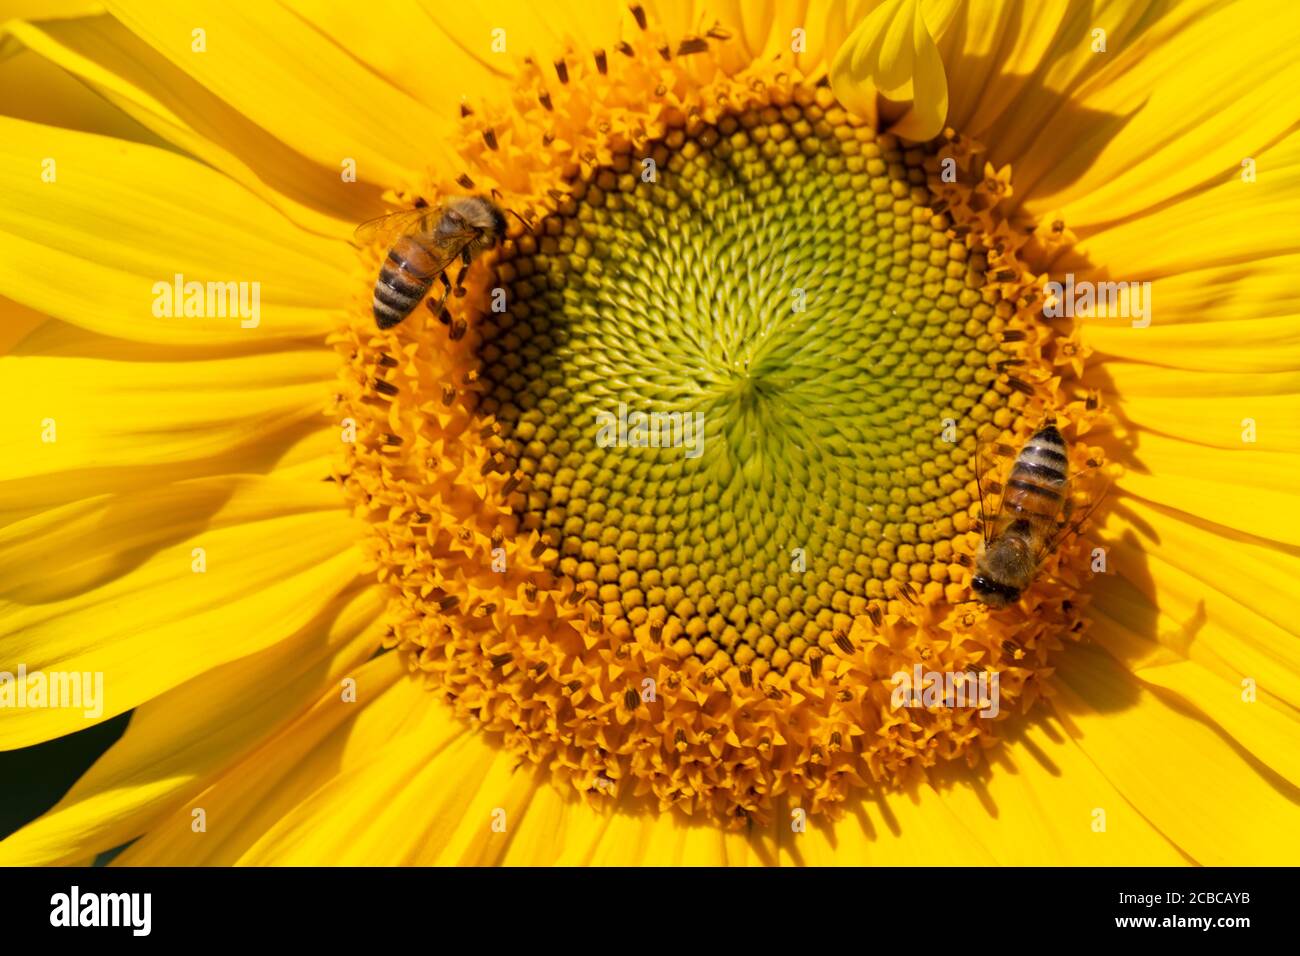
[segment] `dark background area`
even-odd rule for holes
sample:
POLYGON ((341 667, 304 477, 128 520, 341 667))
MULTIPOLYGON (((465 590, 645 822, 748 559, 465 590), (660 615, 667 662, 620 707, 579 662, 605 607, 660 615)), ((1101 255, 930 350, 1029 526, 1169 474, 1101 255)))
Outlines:
POLYGON ((126 730, 130 717, 129 712, 79 732, 23 749, 0 752, 0 839, 3 839, 55 805, 77 780, 126 730))

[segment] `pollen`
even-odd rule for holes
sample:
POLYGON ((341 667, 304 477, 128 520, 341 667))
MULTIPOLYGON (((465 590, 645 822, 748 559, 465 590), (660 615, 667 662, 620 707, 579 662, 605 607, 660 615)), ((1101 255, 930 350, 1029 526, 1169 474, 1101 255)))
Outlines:
POLYGON ((375 574, 390 587, 388 645, 409 657, 412 673, 503 745, 593 802, 617 799, 745 824, 769 819, 773 799, 786 794, 811 811, 836 813, 856 788, 899 785, 945 760, 980 761, 1002 721, 1048 691, 1052 652, 1085 630, 1087 563, 1077 538, 1049 557, 1038 582, 1017 606, 993 613, 971 601, 969 571, 983 532, 979 449, 1024 440, 1047 413, 1056 416, 1080 468, 1100 454, 1082 439, 1106 414, 1071 378, 1083 359, 1069 325, 1043 319, 1042 279, 1023 267, 1019 253, 1036 239, 1034 226, 1004 216, 1012 172, 982 163, 980 146, 951 132, 922 145, 884 135, 840 107, 826 85, 777 62, 728 73, 727 38, 710 36, 666 48, 651 27, 617 54, 535 71, 510 104, 478 104, 461 118, 466 171, 393 198, 492 191, 520 217, 499 249, 477 261, 441 319, 422 309, 389 332, 375 330, 363 282, 351 321, 333 339, 344 363, 335 415, 356 425, 337 474, 364 523, 375 574), (900 706, 897 682, 917 668, 998 687, 998 707, 900 706))

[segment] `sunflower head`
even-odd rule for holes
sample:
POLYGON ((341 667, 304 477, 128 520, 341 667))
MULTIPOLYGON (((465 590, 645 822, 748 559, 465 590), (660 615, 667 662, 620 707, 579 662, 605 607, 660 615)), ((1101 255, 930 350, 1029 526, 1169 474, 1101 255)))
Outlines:
MULTIPOLYGON (((899 713, 891 678, 918 662, 971 676, 1003 671, 1002 694, 1013 705, 1045 674, 1055 633, 1077 636, 1083 602, 1043 573, 1029 603, 988 563, 972 588, 999 616, 972 609, 971 566, 980 550, 979 444, 1002 438, 1021 443, 1050 407, 1068 428, 1086 428, 1100 411, 1071 399, 1052 363, 1063 332, 1042 322, 1036 276, 1017 257, 1032 232, 1003 218, 1009 178, 979 160, 980 147, 949 132, 929 142, 903 142, 843 108, 828 83, 782 59, 726 69, 736 47, 716 31, 673 46, 650 27, 612 56, 532 65, 509 101, 464 106, 460 150, 474 158, 455 188, 489 190, 537 226, 516 224, 443 315, 380 336, 362 314, 337 341, 346 358, 343 413, 367 423, 340 476, 372 528, 375 562, 392 589, 391 638, 439 694, 567 785, 602 798, 622 790, 734 822, 766 817, 777 794, 826 810, 863 783, 901 784, 912 770, 979 750, 994 723, 975 714, 899 713)), ((418 195, 448 194, 446 185, 429 181, 418 195)))
POLYGON ((1295 682, 1293 670, 1295 371, 1293 222, 1300 211, 1294 108, 1300 9, 1268 0, 1051 4, 1029 16, 1017 2, 645 3, 631 4, 260 5, 240 12, 115 2, 110 15, 81 4, 0 24, 0 84, 33 120, 0 115, 1 398, 8 414, 0 458, 0 751, 0 779, 26 781, 28 749, 105 719, 121 735, 50 811, 0 842, 0 862, 70 862, 126 844, 121 863, 851 862, 1256 862, 1293 858, 1295 682), (68 673, 104 677, 94 714, 32 702, 68 673), (256 318, 213 307, 232 287, 258 290, 256 318))

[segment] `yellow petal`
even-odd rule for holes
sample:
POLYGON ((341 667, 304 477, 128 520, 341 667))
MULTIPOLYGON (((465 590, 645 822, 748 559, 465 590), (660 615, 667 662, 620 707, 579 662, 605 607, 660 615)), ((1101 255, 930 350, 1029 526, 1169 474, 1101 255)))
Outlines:
POLYGON ((1153 398, 1167 398, 1188 392, 1199 397, 1263 397, 1266 402, 1300 393, 1300 372, 1282 371, 1253 372, 1248 375, 1232 371, 1192 371, 1166 368, 1139 362, 1112 361, 1107 363, 1107 387, 1117 407, 1122 395, 1137 409, 1146 410, 1145 400, 1153 398))
POLYGON ((949 779, 960 771, 936 773, 937 799, 971 831, 972 836, 1003 866, 1082 866, 1183 865, 1189 860, 1142 815, 1142 808, 1127 801, 1096 763, 1083 752, 1047 706, 1025 717, 1019 717, 1005 730, 1006 740, 988 754, 990 766, 969 779, 949 779), (1106 811, 1106 831, 1098 832, 1094 827, 1098 807, 1106 811))
POLYGON ((0 297, 0 355, 6 354, 42 324, 48 321, 48 317, 36 310, 31 309, 6 298, 0 297))
POLYGON ((179 68, 262 129, 272 131, 289 147, 328 169, 338 171, 345 158, 356 159, 358 178, 392 186, 417 184, 430 161, 453 165, 438 132, 445 128, 445 120, 359 63, 345 47, 318 31, 292 11, 275 4, 216 6, 196 0, 180 0, 166 5, 110 2, 109 10, 133 32, 179 68), (194 48, 201 38, 203 51, 194 48))
POLYGON ((1129 803, 1193 860, 1204 865, 1285 865, 1300 853, 1300 835, 1294 827, 1295 811, 1293 791, 1260 765, 1247 759, 1212 726, 1178 709, 1126 678, 1126 672, 1105 653, 1089 647, 1069 646, 1056 673, 1060 688, 1055 709, 1067 730, 1129 803))
MULTIPOLYGON (((28 23, 16 20, 0 27, 0 37, 4 34, 68 73, 64 81, 77 80, 94 91, 96 101, 111 103, 123 119, 128 116, 153 133, 225 173, 305 229, 346 239, 356 223, 375 214, 381 190, 358 175, 358 182, 343 182, 340 168, 326 168, 300 154, 232 108, 112 18, 107 16, 28 23)), ((24 117, 53 123, 53 117, 29 113, 24 117)))
MULTIPOLYGON (((610 51, 631 19, 624 4, 589 4, 578 0, 558 0, 544 4, 513 0, 489 4, 449 4, 434 1, 421 3, 421 14, 434 28, 440 58, 446 56, 446 69, 429 79, 421 97, 450 117, 464 98, 479 99, 508 88, 528 57, 541 65, 547 77, 555 77, 551 64, 565 55, 579 56, 588 61, 596 50, 610 51)), ((377 50, 366 59, 391 64, 383 68, 386 76, 404 72, 394 62, 405 55, 395 50, 377 50)), ((409 71, 417 76, 428 71, 417 68, 409 71)))
MULTIPOLYGON (((890 792, 866 799, 831 827, 811 823, 804 834, 791 835, 787 816, 771 833, 781 844, 775 860, 786 864, 919 866, 1024 865, 1172 865, 1186 859, 1129 804, 1045 709, 1005 726, 1006 739, 987 752, 989 764, 974 770, 958 765, 937 768, 904 792, 890 792), (1106 806, 1110 824, 1108 840, 1093 830, 1093 809, 1106 806)), ((766 862, 767 852, 759 848, 757 856, 766 862)))
POLYGON ((355 701, 347 702, 338 686, 323 688, 314 705, 252 751, 205 781, 204 789, 154 823, 150 830, 113 862, 118 865, 231 865, 296 807, 338 775, 374 761, 376 748, 409 732, 410 740, 435 751, 449 742, 433 737, 434 726, 427 724, 433 698, 418 682, 407 678, 406 667, 399 654, 386 653, 367 662, 349 674, 355 681, 355 701), (194 831, 195 809, 205 811, 207 832, 194 831))
MULTIPOLYGON (((457 833, 476 829, 485 834, 492 834, 492 812, 484 812, 479 819, 467 818, 462 811, 488 783, 493 760, 486 748, 466 746, 464 734, 446 736, 427 722, 398 740, 373 739, 364 756, 319 785, 305 800, 287 811, 238 859, 241 865, 408 865, 420 862, 421 856, 445 850, 457 833)), ((500 824, 507 829, 486 842, 506 843, 510 826, 519 822, 501 807, 500 824)), ((441 706, 431 694, 411 703, 419 710, 431 711, 441 706)), ((353 731, 353 745, 361 743, 360 727, 353 731)))
MULTIPOLYGON (((555 799, 539 798, 539 773, 518 767, 519 758, 458 720, 442 702, 413 679, 402 679, 403 687, 389 690, 413 715, 399 731, 386 722, 357 721, 340 727, 318 746, 324 751, 345 746, 349 757, 335 769, 312 761, 288 768, 277 790, 301 795, 296 803, 283 802, 278 816, 262 834, 246 829, 247 846, 237 861, 249 865, 491 865, 500 862, 516 841, 541 842, 546 849, 537 851, 551 859, 561 851, 553 814, 564 815, 555 799)), ((387 707, 385 700, 369 706, 387 707)))
POLYGON ((152 550, 203 530, 227 529, 269 517, 309 516, 342 507, 338 491, 327 482, 304 483, 298 496, 288 495, 294 484, 278 477, 274 480, 252 476, 219 476, 82 499, 0 528, 0 596, 16 604, 33 606, 70 598, 106 584, 130 571, 152 550), (145 518, 154 510, 172 521, 184 516, 180 523, 167 524, 145 518))
MULTIPOLYGON (((0 117, 0 185, 7 199, 0 207, 0 294, 76 325, 132 340, 248 343, 282 337, 321 336, 332 327, 331 313, 347 301, 355 258, 345 242, 327 242, 293 226, 247 191, 203 164, 173 152, 0 117), (248 318, 227 306, 225 317, 184 317, 184 303, 170 293, 178 274, 187 282, 248 283, 234 291, 243 294, 248 318), (183 311, 170 317, 154 315, 156 305, 166 300, 183 311), (42 181, 42 171, 52 168, 55 181, 42 181)), ((214 295, 213 312, 222 304, 214 295)))
MULTIPOLYGON (((1229 528, 1288 544, 1300 544, 1300 518, 1288 504, 1293 499, 1295 483, 1295 453, 1263 450, 1252 444, 1238 442, 1236 450, 1206 447, 1147 431, 1141 437, 1136 454, 1140 467, 1128 469, 1118 484, 1121 491, 1192 514, 1229 528)), ((1201 427, 1227 445, 1234 427, 1240 437, 1241 421, 1229 419, 1201 427)))
POLYGON ((921 866, 991 865, 997 862, 993 847, 986 845, 972 830, 967 821, 955 815, 929 782, 917 781, 902 792, 891 792, 865 797, 860 807, 830 828, 820 825, 810 825, 804 834, 796 834, 791 830, 789 813, 776 823, 781 842, 777 860, 783 864, 835 865, 845 858, 859 865, 888 866, 921 866))
POLYGON ((532 788, 521 826, 517 827, 499 858, 500 866, 536 866, 540 865, 585 866, 590 864, 592 849, 598 845, 613 816, 612 809, 598 810, 577 800, 574 794, 562 792, 557 788, 546 783, 543 775, 532 788))
POLYGON ((877 118, 876 94, 906 109, 900 119, 890 126, 890 131, 909 139, 926 140, 942 131, 948 112, 947 84, 942 59, 924 19, 922 5, 916 0, 885 0, 862 21, 836 53, 830 74, 832 89, 845 107, 873 121, 877 118))
POLYGON ((1235 684, 1249 676, 1274 699, 1293 707, 1300 701, 1300 672, 1290 651, 1300 625, 1295 619, 1287 581, 1294 579, 1297 559, 1269 543, 1237 532, 1215 533, 1214 528, 1165 508, 1132 501, 1125 504, 1134 526, 1143 530, 1141 539, 1133 531, 1107 546, 1109 572, 1092 579, 1098 612, 1151 642, 1133 666, 1187 659, 1235 684))
POLYGON ((43 330, 0 361, 0 401, 6 402, 14 425, 0 439, 0 511, 60 503, 118 488, 139 487, 146 475, 173 479, 211 473, 265 470, 300 433, 320 430, 334 370, 334 357, 324 349, 260 353, 209 360, 152 352, 142 361, 123 360, 121 343, 113 345, 83 333, 62 334, 68 327, 55 325, 48 334, 43 330), (71 341, 101 357, 31 354, 28 349, 56 348, 71 341))
POLYGON ((1300 711, 1272 694, 1278 687, 1260 682, 1260 675, 1241 674, 1221 665, 1213 647, 1198 647, 1202 642, 1194 639, 1188 646, 1196 658, 1170 655, 1150 656, 1151 641, 1102 613, 1098 614, 1090 635, 1145 686, 1177 709, 1216 725, 1221 735, 1242 752, 1251 754, 1260 766, 1300 786, 1300 760, 1293 743, 1300 730, 1300 711))
POLYGON ((3 0, 0 4, 0 23, 10 19, 43 18, 67 18, 94 15, 103 12, 103 3, 98 0, 3 0))
POLYGON ((1107 52, 1093 54, 1099 68, 1039 132, 1036 147, 1054 147, 1056 162, 1037 168, 1032 158, 1017 167, 1018 185, 1034 196, 1027 206, 1035 215, 1059 208, 1075 232, 1092 224, 1118 221, 1226 177, 1239 178, 1243 158, 1256 157, 1294 125, 1297 116, 1290 104, 1300 76, 1300 62, 1293 53, 1300 42, 1300 8, 1293 4, 1248 0, 1192 15, 1192 4, 1154 22, 1151 27, 1124 43, 1108 37, 1107 52), (1104 137, 1081 148, 1077 145, 1092 131, 1081 127, 1077 114, 1115 118, 1104 137))
POLYGON ((993 752, 994 768, 973 776, 963 768, 937 773, 934 784, 918 782, 907 791, 865 796, 836 823, 809 817, 801 830, 791 805, 778 800, 771 822, 739 832, 720 829, 713 821, 636 810, 626 802, 616 809, 595 810, 539 786, 503 861, 511 865, 549 865, 559 862, 580 865, 1036 865, 1049 864, 1116 865, 1136 859, 1151 863, 1179 863, 1184 858, 1128 804, 1098 770, 1057 728, 1042 717, 1013 731, 1011 740, 993 752), (1091 830, 1091 810, 1098 805, 1113 806, 1112 825, 1122 835, 1105 842, 1091 830))
MULTIPOLYGON (((1214 458, 1210 466, 1215 475, 1223 475, 1234 467, 1248 469, 1252 478, 1238 483, 1243 487, 1259 484, 1279 488, 1286 488, 1287 457, 1294 463, 1296 446, 1300 439, 1300 391, 1296 387, 1296 375, 1278 376, 1290 380, 1285 393, 1213 399, 1209 397, 1187 400, 1186 408, 1174 409, 1170 399, 1146 398, 1133 402, 1134 414, 1131 421, 1149 421, 1151 430, 1161 432, 1187 443, 1212 446, 1232 454, 1231 458, 1195 450, 1178 456, 1180 469, 1190 471, 1203 467, 1201 463, 1214 458)), ((1261 377, 1263 387, 1275 376, 1261 377)), ((1277 382, 1272 387, 1282 389, 1285 383, 1277 382)), ((1189 378, 1187 385, 1196 384, 1196 379, 1189 378)), ((1294 476, 1290 488, 1294 490, 1294 476)))
POLYGON ((773 0, 722 0, 713 4, 719 14, 719 22, 734 35, 752 61, 776 52, 780 47, 773 48, 769 45, 775 41, 789 51, 791 39, 790 32, 793 28, 803 25, 804 19, 801 9, 807 6, 806 2, 780 5, 773 0), (778 6, 785 6, 784 16, 778 17, 778 6), (778 23, 781 29, 773 30, 774 23, 778 23))
MULTIPOLYGON (((1084 106, 1085 96, 1098 92, 1101 76, 1120 77, 1142 71, 1140 51, 1165 46, 1225 5, 1221 0, 1191 0, 1160 6, 1128 0, 1040 0, 1029 16, 1022 0, 983 0, 959 5, 946 29, 934 31, 945 64, 951 96, 948 125, 986 145, 995 168, 1011 162, 1016 168, 1016 202, 1065 188, 1085 174, 1100 152, 1139 107, 1131 100, 1113 112, 1084 106)), ((1147 86, 1164 79, 1147 72, 1147 86)))
POLYGON ((401 679, 372 706, 391 715, 330 724, 327 739, 310 725, 327 722, 325 711, 306 719, 258 755, 257 766, 233 767, 221 780, 126 852, 120 862, 135 864, 240 861, 259 864, 316 864, 344 861, 361 864, 440 863, 530 865, 828 865, 832 864, 923 865, 1178 863, 1185 858, 1124 799, 1060 728, 1039 718, 994 755, 996 768, 974 781, 947 779, 941 791, 927 783, 865 801, 834 825, 813 819, 802 833, 792 827, 792 809, 781 801, 769 826, 744 832, 723 831, 712 821, 635 811, 629 800, 618 808, 594 809, 541 781, 536 773, 513 769, 513 760, 483 736, 460 725, 418 685, 401 679), (233 817, 214 840, 200 845, 186 834, 191 807, 202 805, 214 817, 233 817), (1092 810, 1099 805, 1108 809, 1109 839, 1092 831, 1092 810), (308 759, 301 757, 301 746, 317 748, 308 759))
POLYGON ((1159 295, 1158 324, 1162 327, 1172 324, 1187 325, 1209 322, 1248 320, 1294 314, 1294 308, 1288 295, 1294 284, 1294 276, 1300 268, 1300 254, 1275 252, 1251 261, 1201 266, 1161 277, 1159 284, 1152 287, 1153 297, 1159 295))
POLYGON ((1236 453, 1232 458, 1217 458, 1216 472, 1229 474, 1250 462, 1263 464, 1266 471, 1256 477, 1285 480, 1286 458, 1248 459, 1242 456, 1256 452, 1285 453, 1293 458, 1300 436, 1300 391, 1295 373, 1243 376, 1200 374, 1160 368, 1164 375, 1137 377, 1115 362, 1112 391, 1116 407, 1122 407, 1129 423, 1144 430, 1151 440, 1142 439, 1160 458, 1139 455, 1148 468, 1160 467, 1160 461, 1178 460, 1180 473, 1198 477, 1197 469, 1207 453, 1167 455, 1163 436, 1236 453), (1148 394, 1120 391, 1119 382, 1147 381, 1148 394), (1149 392, 1157 388, 1180 391, 1156 397, 1149 392), (1266 387, 1279 394, 1255 394, 1266 387), (1249 382, 1257 379, 1255 391, 1249 390, 1249 382), (1177 376, 1179 385, 1168 384, 1177 376))
MULTIPOLYGON (((8 33, 9 27, 22 21, 5 22, 0 18, 0 112, 10 117, 160 146, 165 145, 161 139, 58 67, 46 60, 8 33)), ((48 24, 66 21, 42 20, 48 24)))
POLYGON ((735 37, 744 56, 744 62, 768 62, 780 56, 791 60, 806 77, 814 77, 829 70, 831 59, 858 20, 848 21, 853 12, 843 0, 719 0, 708 4, 706 18, 716 13, 718 23, 735 37))
MULTIPOLYGON (((1238 376, 1245 380, 1256 373, 1300 369, 1300 315, 1292 314, 1275 317, 1213 322, 1162 324, 1154 321, 1146 328, 1084 324, 1082 340, 1086 345, 1107 356, 1142 360, 1174 370, 1210 371, 1224 373, 1251 373, 1238 376)), ((1189 394, 1202 394, 1190 389, 1189 394)), ((1156 295, 1153 285, 1152 303, 1156 295)))
POLYGON ((1026 16, 1022 0, 987 0, 959 4, 947 29, 936 39, 949 77, 949 124, 959 131, 977 138, 996 153, 999 166, 1010 160, 1007 151, 995 152, 1002 144, 1000 135, 987 135, 990 128, 1014 102, 1020 110, 1030 105, 1019 102, 1042 94, 1049 48, 1053 54, 1052 63, 1058 67, 1070 50, 1059 38, 1066 33, 1077 38, 1088 15, 1086 5, 1062 0, 1039 0, 1032 17, 1026 16))
POLYGON ((335 487, 246 476, 186 483, 167 493, 156 489, 43 513, 3 529, 6 560, 69 560, 77 581, 93 586, 73 594, 31 581, 0 602, 0 645, 5 648, 5 670, 24 664, 29 675, 37 671, 102 674, 103 697, 94 708, 33 707, 0 709, 0 749, 11 749, 54 738, 124 712, 216 666, 269 647, 305 625, 362 571, 356 528, 340 507, 335 487), (85 560, 31 547, 46 534, 77 540, 85 560), (121 550, 115 535, 127 534, 126 548, 121 550))
POLYGON ((124 735, 78 781, 56 806, 0 844, 0 865, 43 865, 67 863, 88 850, 100 852, 125 844, 147 830, 153 822, 204 788, 210 777, 257 746, 266 737, 310 707, 325 687, 336 687, 372 653, 379 642, 383 596, 376 588, 366 588, 337 597, 313 622, 265 650, 212 669, 137 708, 124 735))
MULTIPOLYGON (((546 823, 531 815, 531 803, 543 775, 534 768, 520 765, 520 757, 501 748, 498 737, 485 735, 480 729, 468 727, 451 715, 450 710, 432 701, 429 706, 438 708, 434 718, 461 732, 454 750, 441 751, 432 762, 436 774, 432 792, 427 793, 425 803, 435 809, 424 822, 427 828, 417 860, 426 865, 495 865, 501 861, 512 841, 523 831, 546 823), (465 782, 458 793, 444 784, 449 778, 465 782)), ((381 859, 388 851, 380 844, 372 844, 370 853, 381 859)))
MULTIPOLYGON (((1212 186, 1186 193, 1152 211, 1120 219, 1108 218, 1105 225, 1095 229, 1075 229, 1079 236, 1078 253, 1087 257, 1113 279, 1155 279, 1192 269, 1260 260, 1277 255, 1294 255, 1298 250, 1294 223, 1300 215, 1300 134, 1292 134, 1282 141, 1257 153, 1257 181, 1243 182, 1239 165, 1221 172, 1212 186)), ((1160 322, 1159 283, 1152 284, 1151 323, 1160 322)))
POLYGON ((648 0, 641 4, 646 11, 652 28, 661 29, 671 38, 682 37, 694 31, 701 11, 693 0, 648 0))

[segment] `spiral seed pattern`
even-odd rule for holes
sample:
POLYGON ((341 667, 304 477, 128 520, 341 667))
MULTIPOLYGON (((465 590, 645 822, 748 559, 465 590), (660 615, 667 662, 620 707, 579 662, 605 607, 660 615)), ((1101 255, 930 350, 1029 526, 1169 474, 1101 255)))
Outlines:
POLYGON ((682 654, 721 664, 748 664, 760 657, 779 670, 850 627, 871 601, 953 577, 951 538, 966 529, 974 440, 968 425, 993 421, 1007 398, 994 387, 996 362, 1007 357, 986 327, 999 302, 985 287, 986 262, 947 234, 948 222, 932 208, 922 149, 907 150, 836 108, 795 102, 727 115, 689 135, 678 129, 637 156, 628 151, 571 190, 571 199, 537 231, 508 246, 497 268, 507 311, 487 316, 481 355, 486 391, 479 411, 501 422, 506 453, 528 487, 513 498, 524 530, 536 530, 558 553, 558 570, 634 628, 649 619, 682 654))

